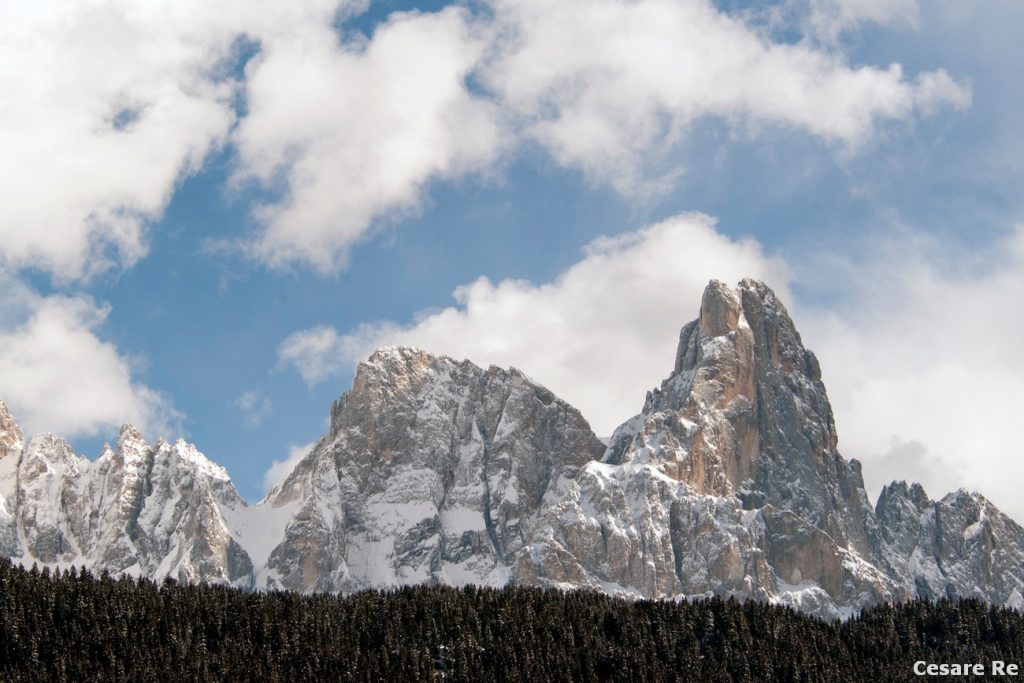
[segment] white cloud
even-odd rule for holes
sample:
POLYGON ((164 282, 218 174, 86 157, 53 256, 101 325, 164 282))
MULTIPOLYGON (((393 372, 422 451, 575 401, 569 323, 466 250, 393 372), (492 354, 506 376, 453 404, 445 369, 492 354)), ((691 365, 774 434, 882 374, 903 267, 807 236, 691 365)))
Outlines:
POLYGON ((286 458, 282 460, 273 460, 270 466, 265 473, 263 479, 263 485, 265 493, 284 482, 294 469, 297 464, 316 446, 316 441, 302 446, 293 446, 289 448, 289 452, 286 458))
POLYGON ((464 10, 452 7, 434 14, 393 14, 367 42, 340 42, 331 24, 309 26, 303 34, 265 43, 263 52, 248 66, 246 88, 249 111, 233 137, 241 159, 235 182, 256 181, 270 187, 283 185, 283 197, 256 209, 264 230, 248 248, 255 256, 274 266, 303 261, 326 273, 344 265, 349 248, 379 222, 417 209, 427 182, 451 178, 486 167, 501 145, 493 103, 470 93, 465 81, 485 50, 484 32, 470 23, 464 10))
POLYGON ((264 396, 259 392, 255 390, 251 390, 242 393, 232 404, 241 411, 247 423, 254 427, 260 425, 262 420, 272 412, 273 408, 272 402, 269 397, 264 396))
POLYGON ((881 120, 910 120, 944 105, 962 107, 970 103, 970 92, 942 71, 929 72, 909 80, 898 65, 852 67, 839 52, 818 49, 806 43, 774 43, 740 18, 723 13, 705 0, 619 2, 615 0, 576 0, 542 4, 529 0, 493 0, 503 37, 497 60, 487 66, 483 77, 507 108, 519 114, 528 134, 549 150, 560 164, 583 169, 594 180, 609 183, 625 194, 664 190, 679 171, 679 157, 671 155, 696 121, 709 117, 721 118, 742 129, 768 125, 810 133, 846 150, 858 148, 871 138, 881 120))
MULTIPOLYGON (((269 193, 253 212, 261 227, 241 243, 246 251, 270 266, 301 264, 329 273, 344 266, 350 248, 376 227, 419 210, 430 183, 491 171, 505 152, 528 140, 540 143, 560 163, 629 194, 665 189, 682 170, 679 147, 694 122, 707 117, 725 119, 738 131, 771 125, 809 133, 847 150, 865 142, 883 120, 911 120, 943 106, 966 106, 971 94, 940 70, 907 78, 897 66, 852 68, 838 50, 772 42, 756 27, 718 10, 708 0, 618 2, 614 0, 572 0, 556 3, 495 0, 475 16, 455 5, 434 13, 393 13, 368 39, 337 31, 337 17, 365 10, 364 0, 247 1, 159 0, 143 4, 119 0, 7 2, 0 9, 0 205, 0 267, 40 267, 61 280, 74 280, 115 265, 131 266, 147 251, 146 227, 160 218, 179 181, 202 166, 211 149, 232 143, 235 184, 254 183, 269 193), (259 48, 238 82, 231 68, 242 37, 259 48), (231 103, 244 93, 246 113, 238 121, 231 103)), ((814 0, 802 13, 889 21, 895 11, 870 0, 814 0)))
MULTIPOLYGON (((607 183, 629 196, 667 190, 681 171, 680 147, 696 120, 719 117, 748 132, 766 124, 809 133, 847 152, 865 144, 884 120, 910 121, 945 106, 969 105, 971 92, 940 69, 908 79, 898 65, 852 68, 840 53, 806 44, 771 43, 758 29, 702 0, 684 2, 585 0, 555 3, 497 0, 489 4, 494 15, 470 20, 465 10, 451 7, 437 14, 394 14, 365 42, 340 42, 330 25, 307 25, 301 37, 275 37, 246 71, 249 111, 233 137, 241 158, 235 181, 252 181, 281 191, 281 197, 256 209, 263 228, 247 250, 273 267, 305 262, 326 273, 344 266, 350 248, 377 225, 419 209, 427 183, 487 170, 503 152, 528 140, 539 143, 563 166, 582 169, 593 181, 607 183), (474 95, 465 82, 473 76, 486 86, 474 95)), ((845 4, 844 15, 882 21, 880 10, 845 4)), ((803 13, 825 12, 817 3, 803 13)))
MULTIPOLYGON (((350 368, 354 358, 358 358, 366 349, 366 345, 361 336, 341 335, 335 328, 325 325, 315 327, 290 334, 278 347, 278 368, 290 365, 300 374, 305 382, 311 387, 350 368)), ((377 330, 378 326, 372 326, 367 330, 377 330)))
POLYGON ((132 375, 132 361, 121 354, 113 345, 98 338, 95 332, 110 310, 84 297, 39 297, 22 290, 25 295, 22 305, 32 311, 26 319, 15 325, 4 324, 0 329, 0 395, 27 433, 50 431, 65 437, 86 436, 114 430, 125 421, 132 422, 149 436, 179 433, 181 417, 167 398, 135 380, 132 375))
POLYGON ((679 327, 694 316, 704 287, 712 276, 734 282, 748 275, 765 278, 785 293, 787 275, 784 265, 766 256, 753 240, 734 241, 715 232, 713 219, 701 214, 685 214, 627 235, 599 239, 588 245, 583 258, 552 283, 536 285, 523 280, 508 280, 495 284, 483 277, 454 291, 457 306, 426 315, 408 328, 388 323, 366 326, 346 335, 326 326, 292 334, 279 348, 279 361, 294 366, 310 384, 351 369, 353 363, 384 344, 407 344, 483 364, 519 367, 581 410, 599 434, 609 435, 614 427, 641 408, 645 391, 659 383, 671 371, 679 327))
POLYGON ((146 227, 160 218, 180 180, 200 168, 209 153, 231 138, 237 151, 236 181, 253 180, 284 191, 280 199, 255 210, 265 229, 248 249, 272 266, 301 260, 327 272, 343 265, 347 251, 375 222, 417 209, 424 185, 433 180, 454 177, 488 164, 499 145, 492 104, 469 93, 464 80, 486 47, 486 33, 471 26, 464 10, 452 8, 433 14, 394 14, 369 41, 338 39, 336 17, 365 10, 365 1, 307 0, 303 2, 163 0, 143 4, 117 0, 86 3, 62 0, 47 3, 9 2, 0 5, 0 201, 0 268, 39 267, 63 282, 83 278, 113 266, 130 267, 147 253, 146 227), (230 69, 243 38, 259 48, 240 83, 230 69), (244 90, 247 112, 231 136, 236 119, 231 102, 244 90))
POLYGON ((1024 226, 990 248, 975 250, 912 233, 872 240, 873 252, 863 259, 831 262, 829 279, 845 294, 835 310, 806 309, 800 326, 806 342, 818 353, 837 417, 840 445, 845 456, 863 458, 868 485, 875 493, 885 481, 880 477, 898 476, 923 480, 939 490, 928 490, 934 496, 962 486, 981 491, 1023 520, 1024 512, 1018 485, 1024 474, 1018 455, 1024 451, 1024 424, 1019 419, 1020 397, 1024 395, 1024 356, 1020 351, 1024 326, 1024 226), (904 446, 916 442, 913 454, 904 446))
POLYGON ((0 4, 0 201, 0 266, 11 268, 38 267, 66 282, 115 266, 129 267, 146 253, 146 226, 160 218, 181 179, 201 168, 209 152, 224 143, 235 120, 232 102, 239 92, 232 70, 241 37, 259 43, 283 39, 299 42, 328 26, 341 10, 358 11, 366 3, 324 0, 283 3, 266 0, 158 0, 142 3, 127 0, 53 1, 12 0, 0 4))
POLYGON ((161 214, 180 176, 198 169, 208 151, 223 139, 233 118, 228 103, 233 86, 212 76, 217 64, 229 54, 230 34, 208 32, 197 16, 170 3, 65 2, 6 2, 0 5, 0 135, 0 206, 0 263, 12 267, 37 266, 64 280, 75 279, 116 264, 131 265, 145 254, 144 227, 161 214))

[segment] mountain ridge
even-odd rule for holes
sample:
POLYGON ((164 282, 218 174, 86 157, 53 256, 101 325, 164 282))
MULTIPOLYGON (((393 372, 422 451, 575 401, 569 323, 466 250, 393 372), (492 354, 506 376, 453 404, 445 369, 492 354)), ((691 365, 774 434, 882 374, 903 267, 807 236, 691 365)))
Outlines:
POLYGON ((115 573, 305 591, 342 591, 415 583, 504 585, 509 583, 591 588, 615 594, 663 598, 729 594, 787 604, 821 616, 842 617, 870 604, 914 597, 977 597, 997 604, 1024 607, 1024 529, 977 493, 955 492, 933 502, 919 485, 896 481, 883 489, 875 506, 867 498, 859 462, 843 458, 817 358, 803 343, 784 305, 764 283, 745 278, 734 288, 715 280, 705 290, 697 319, 683 326, 672 373, 647 395, 642 411, 617 428, 605 446, 579 412, 516 368, 484 367, 406 347, 381 348, 358 366, 352 388, 331 405, 329 430, 279 485, 253 506, 243 501, 222 469, 185 441, 146 443, 129 424, 95 462, 80 458, 61 439, 45 434, 26 440, 4 404, 0 401, 0 552, 24 563, 83 564, 115 573))

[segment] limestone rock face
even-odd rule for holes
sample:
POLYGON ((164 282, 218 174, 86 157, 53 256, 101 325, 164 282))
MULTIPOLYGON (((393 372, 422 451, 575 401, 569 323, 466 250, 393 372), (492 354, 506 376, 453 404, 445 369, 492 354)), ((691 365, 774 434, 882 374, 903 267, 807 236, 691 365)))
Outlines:
POLYGON ((332 406, 330 431, 266 503, 274 507, 296 506, 283 541, 270 555, 268 573, 278 585, 297 590, 352 590, 373 586, 431 582, 504 584, 515 557, 522 551, 546 494, 561 475, 599 457, 605 449, 578 412, 516 370, 486 369, 408 348, 380 350, 359 366, 352 390, 332 406))
POLYGON ((0 541, 6 554, 25 564, 38 563, 59 566, 74 564, 112 573, 193 581, 216 581, 250 587, 254 576, 251 561, 227 528, 224 515, 245 507, 225 472, 185 442, 147 444, 132 426, 123 426, 115 449, 107 447, 95 462, 75 455, 66 441, 47 433, 33 437, 18 455, 0 462, 7 525, 0 527, 0 541))
POLYGON ((0 400, 0 554, 7 556, 17 556, 20 552, 17 537, 15 518, 17 499, 17 469, 24 446, 24 438, 20 428, 13 418, 4 402, 0 400))
POLYGON ((939 501, 930 500, 920 485, 899 481, 889 484, 880 495, 876 512, 881 526, 883 562, 889 572, 902 583, 903 593, 932 599, 974 597, 994 603, 1014 606, 1014 596, 1024 595, 1024 532, 1018 524, 1002 513, 981 495, 961 490, 948 494, 939 501))
POLYGON ((578 412, 517 369, 486 368, 408 348, 381 349, 358 367, 352 389, 331 406, 329 431, 259 505, 246 505, 224 472, 186 442, 147 444, 131 426, 93 463, 75 455, 62 439, 44 434, 26 441, 4 405, 0 402, 0 550, 24 563, 79 564, 123 574, 303 591, 338 591, 423 583, 587 587, 618 595, 664 598, 722 595, 771 601, 827 617, 846 617, 865 605, 910 597, 973 596, 1024 609, 1024 530, 979 495, 960 491, 933 502, 920 486, 897 482, 884 489, 875 508, 865 494, 860 465, 839 455, 833 417, 816 357, 805 348, 785 307, 765 284, 745 279, 734 288, 712 280, 702 298, 699 318, 683 326, 669 377, 649 393, 641 412, 618 427, 605 447, 578 412))
POLYGON ((742 311, 742 304, 740 298, 734 290, 723 282, 716 280, 712 280, 703 294, 698 322, 703 333, 711 338, 726 335, 737 329, 742 311))
POLYGON ((12 456, 16 459, 19 455, 24 445, 24 438, 20 428, 11 415, 6 404, 0 400, 0 460, 12 456))

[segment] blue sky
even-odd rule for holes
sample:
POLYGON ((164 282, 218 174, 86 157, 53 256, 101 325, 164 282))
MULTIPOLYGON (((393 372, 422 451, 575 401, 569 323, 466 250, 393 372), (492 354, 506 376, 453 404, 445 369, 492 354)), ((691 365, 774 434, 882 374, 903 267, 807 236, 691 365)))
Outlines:
POLYGON ((329 404, 348 388, 356 362, 378 344, 407 343, 485 363, 515 364, 580 408, 603 435, 642 406, 643 393, 669 372, 677 329, 696 314, 706 280, 761 276, 785 296, 807 343, 820 356, 845 456, 862 459, 871 489, 894 477, 920 479, 934 496, 961 485, 980 490, 1019 518, 1024 515, 1015 490, 1024 430, 1015 417, 1024 385, 1024 359, 1016 350, 1024 333, 1023 125, 1019 2, 815 0, 748 6, 741 3, 494 0, 461 4, 298 2, 66 2, 6 4, 0 11, 0 199, 7 208, 0 221, 0 396, 28 430, 60 433, 92 458, 124 421, 138 423, 149 438, 184 436, 229 471, 244 497, 257 500, 287 459, 324 432, 329 404))

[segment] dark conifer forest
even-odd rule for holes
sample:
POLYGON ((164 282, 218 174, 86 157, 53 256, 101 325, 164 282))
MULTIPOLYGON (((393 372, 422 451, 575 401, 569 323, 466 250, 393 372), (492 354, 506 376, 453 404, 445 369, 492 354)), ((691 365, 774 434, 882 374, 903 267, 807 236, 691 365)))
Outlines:
POLYGON ((971 600, 877 606, 846 622, 825 622, 785 608, 754 602, 712 599, 695 602, 624 601, 593 592, 513 588, 499 589, 424 587, 365 592, 350 596, 247 592, 223 587, 95 576, 84 570, 25 570, 0 558, 0 681, 333 681, 469 681, 510 680, 535 681, 617 680, 686 681, 879 681, 923 680, 913 673, 914 662, 1024 662, 1024 615, 971 600))

